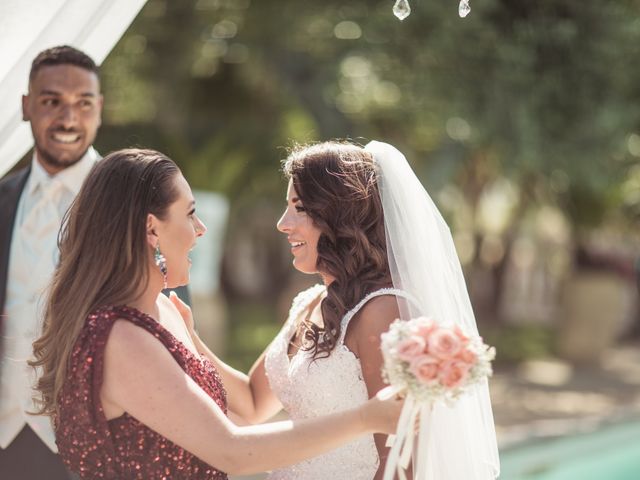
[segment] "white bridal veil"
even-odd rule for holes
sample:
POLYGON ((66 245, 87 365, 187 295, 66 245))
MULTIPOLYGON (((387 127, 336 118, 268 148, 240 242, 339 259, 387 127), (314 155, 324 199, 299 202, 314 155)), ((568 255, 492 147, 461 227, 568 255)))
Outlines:
MULTIPOLYGON (((373 155, 378 168, 378 183, 382 200, 389 262, 394 287, 408 292, 415 302, 399 302, 402 320, 421 316, 428 316, 444 325, 458 325, 471 335, 478 332, 461 267, 449 228, 432 200, 416 176, 402 153, 389 144, 373 141, 364 148, 373 155)), ((465 394, 452 407, 437 403, 432 410, 426 409, 421 413, 421 422, 417 448, 414 452, 414 459, 419 458, 414 471, 414 478, 418 480, 487 480, 496 478, 499 473, 499 459, 493 417, 488 388, 488 384, 485 380, 482 385, 465 394)))

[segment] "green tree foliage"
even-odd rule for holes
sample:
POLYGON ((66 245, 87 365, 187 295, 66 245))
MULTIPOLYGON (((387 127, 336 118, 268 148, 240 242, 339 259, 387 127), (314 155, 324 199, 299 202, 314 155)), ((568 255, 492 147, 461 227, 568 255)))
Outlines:
MULTIPOLYGON (((447 184, 456 184, 473 216, 483 195, 499 178, 508 178, 519 192, 512 223, 504 233, 507 250, 529 205, 548 202, 563 207, 577 231, 599 225, 607 213, 622 202, 620 184, 640 157, 640 68, 634 63, 640 39, 639 2, 635 0, 471 0, 472 13, 465 19, 458 18, 456 0, 410 0, 414 11, 403 23, 391 15, 392 1, 232 0, 150 0, 103 66, 107 118, 99 141, 103 151, 133 144, 156 147, 178 160, 193 186, 225 193, 232 201, 231 233, 246 232, 256 203, 276 218, 285 190, 277 165, 291 143, 339 137, 365 142, 374 137, 395 144, 404 152, 434 194, 447 184)), ((290 268, 277 254, 271 269, 290 268)), ((482 233, 477 231, 476 243, 482 243, 482 233)), ((637 183, 626 182, 626 191, 637 183)))
POLYGON ((565 192, 576 187, 576 200, 604 190, 620 178, 630 160, 626 140, 638 127, 639 70, 633 60, 640 41, 639 2, 558 0, 474 0, 470 17, 458 19, 454 0, 413 1, 413 14, 402 23, 392 17, 389 2, 272 0, 186 0, 179 2, 151 0, 104 65, 108 129, 111 134, 103 141, 114 148, 123 142, 153 143, 173 154, 199 187, 220 190, 235 198, 249 192, 263 194, 279 187, 272 179, 274 167, 289 142, 339 137, 387 139, 405 149, 416 164, 445 163, 443 181, 468 170, 487 180, 498 172, 526 179, 556 175, 569 181, 551 183, 565 192))

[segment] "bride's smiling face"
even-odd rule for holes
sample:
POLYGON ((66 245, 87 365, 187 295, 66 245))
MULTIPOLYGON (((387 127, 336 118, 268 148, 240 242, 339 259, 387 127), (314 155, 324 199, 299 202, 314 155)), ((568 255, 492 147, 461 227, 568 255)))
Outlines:
POLYGON ((277 223, 277 227, 279 231, 287 235, 287 239, 291 247, 291 251, 293 256, 293 265, 300 272, 309 274, 318 273, 317 264, 318 256, 317 247, 321 232, 307 213, 293 185, 293 181, 289 180, 287 195, 287 206, 285 211, 277 223))

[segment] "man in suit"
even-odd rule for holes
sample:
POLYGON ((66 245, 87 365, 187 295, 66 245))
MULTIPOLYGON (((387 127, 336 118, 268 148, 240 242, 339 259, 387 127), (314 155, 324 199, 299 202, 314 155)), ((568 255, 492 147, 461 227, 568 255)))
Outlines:
POLYGON ((22 99, 23 119, 30 123, 35 145, 30 165, 0 180, 0 479, 39 480, 72 479, 58 456, 49 417, 29 415, 34 409, 32 401, 33 373, 25 362, 31 355, 31 344, 38 335, 45 290, 57 262, 57 235, 63 215, 78 192, 86 176, 99 157, 92 146, 100 125, 103 102, 97 68, 92 59, 79 50, 66 46, 44 50, 34 59, 29 77, 28 92, 22 99))

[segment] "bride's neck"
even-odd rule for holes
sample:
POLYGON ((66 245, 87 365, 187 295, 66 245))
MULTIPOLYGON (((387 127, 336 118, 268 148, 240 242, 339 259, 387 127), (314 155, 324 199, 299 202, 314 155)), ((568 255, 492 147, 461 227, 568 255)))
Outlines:
POLYGON ((322 273, 319 273, 324 284, 327 287, 336 279, 330 275, 322 273))

